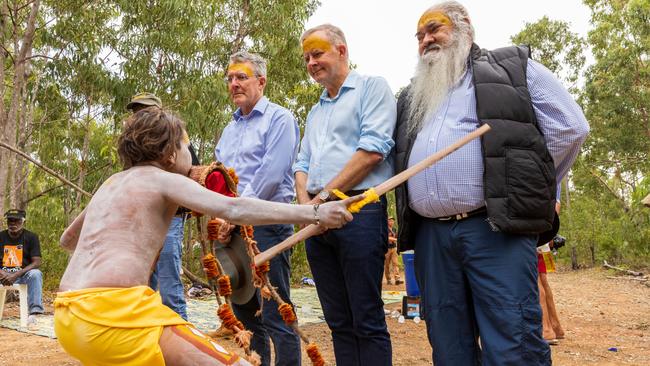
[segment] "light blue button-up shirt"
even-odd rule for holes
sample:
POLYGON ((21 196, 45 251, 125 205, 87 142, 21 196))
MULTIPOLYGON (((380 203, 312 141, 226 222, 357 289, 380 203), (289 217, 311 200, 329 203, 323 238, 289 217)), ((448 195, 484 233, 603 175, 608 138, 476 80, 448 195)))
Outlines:
POLYGON ((215 149, 215 158, 226 166, 234 168, 239 178, 238 190, 241 197, 250 197, 279 202, 291 202, 295 196, 293 175, 291 169, 298 148, 299 136, 299 129, 295 119, 289 110, 269 101, 266 97, 262 97, 248 115, 242 116, 240 108, 233 113, 233 119, 224 130, 215 149))
MULTIPOLYGON (((460 149, 408 180, 409 206, 419 215, 432 218, 452 215, 477 209, 485 205, 482 179, 484 170, 480 139, 475 139, 460 149)), ((589 130, 588 124, 581 109, 575 102, 573 98, 550 71, 542 65, 532 60, 528 60, 527 75, 527 84, 538 123, 546 141, 546 145, 554 161, 558 184, 562 180, 576 159, 580 147, 586 138, 589 130)), ((413 165, 479 127, 479 123, 476 111, 476 101, 471 67, 461 80, 450 92, 430 121, 426 124, 418 134, 410 155, 408 167, 413 165)))
POLYGON ((329 99, 327 90, 323 91, 318 103, 314 105, 307 117, 305 132, 297 160, 293 168, 293 172, 303 172, 308 174, 306 190, 313 194, 320 192, 343 168, 357 150, 380 153, 384 158, 353 190, 367 189, 376 185, 391 177, 393 173, 392 159, 387 159, 394 145, 392 137, 396 121, 396 101, 386 81, 382 77, 363 76, 351 70, 342 85, 337 96, 329 99))

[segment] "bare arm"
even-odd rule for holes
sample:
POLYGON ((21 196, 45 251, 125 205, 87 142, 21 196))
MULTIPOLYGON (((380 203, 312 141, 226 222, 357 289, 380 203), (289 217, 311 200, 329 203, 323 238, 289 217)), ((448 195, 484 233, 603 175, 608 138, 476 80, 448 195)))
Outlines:
POLYGON ((84 209, 74 220, 64 232, 60 239, 60 245, 65 249, 70 252, 74 252, 77 245, 81 230, 85 219, 86 209, 84 209))
MULTIPOLYGON (((161 171, 158 184, 165 196, 173 202, 187 208, 213 216, 222 218, 232 223, 237 224, 263 225, 268 224, 283 223, 306 224, 315 223, 315 211, 313 205, 294 205, 247 198, 231 198, 218 194, 207 189, 190 179, 181 175, 161 171)), ((318 210, 319 222, 327 228, 338 228, 352 220, 352 216, 347 210, 347 205, 362 198, 362 195, 348 200, 328 203, 320 206, 318 210)))
POLYGON ((306 186, 308 177, 307 173, 301 171, 295 172, 295 184, 297 200, 299 204, 307 204, 311 199, 306 189, 306 186))
POLYGON ((333 189, 337 189, 343 192, 347 191, 354 187, 365 179, 368 174, 380 163, 383 161, 382 154, 375 152, 370 152, 363 150, 357 150, 343 168, 331 181, 326 184, 325 189, 329 191, 333 189))
MULTIPOLYGON (((331 191, 335 189, 345 192, 359 184, 383 159, 382 154, 363 150, 357 150, 338 174, 325 185, 324 190, 331 191)), ((306 189, 308 175, 301 171, 295 172, 295 180, 297 199, 300 204, 317 203, 321 201, 316 197, 311 199, 306 189)))

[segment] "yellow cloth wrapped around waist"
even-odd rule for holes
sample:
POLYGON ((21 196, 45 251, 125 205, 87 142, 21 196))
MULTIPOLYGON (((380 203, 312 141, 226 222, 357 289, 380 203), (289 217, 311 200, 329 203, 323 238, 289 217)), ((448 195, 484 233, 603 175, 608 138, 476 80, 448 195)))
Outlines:
POLYGON ((165 364, 159 342, 164 326, 190 324, 163 304, 159 294, 145 285, 131 288, 94 288, 58 293, 55 301, 54 326, 58 341, 67 353, 78 359, 85 365, 152 365, 161 366, 165 364))
POLYGON ((67 307, 75 316, 92 323, 111 327, 124 328, 137 328, 183 324, 188 323, 169 308, 163 305, 160 295, 147 286, 138 286, 130 288, 92 288, 74 291, 62 292, 57 293, 57 297, 54 302, 55 312, 58 307, 67 307))

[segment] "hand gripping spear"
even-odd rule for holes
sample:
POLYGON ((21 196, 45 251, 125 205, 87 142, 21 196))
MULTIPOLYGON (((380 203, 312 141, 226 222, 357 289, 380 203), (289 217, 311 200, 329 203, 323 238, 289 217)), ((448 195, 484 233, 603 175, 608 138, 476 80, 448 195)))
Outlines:
MULTIPOLYGON (((369 200, 369 196, 378 197, 393 189, 403 183, 416 174, 427 168, 463 146, 472 140, 481 136, 491 129, 487 123, 476 130, 464 136, 455 142, 443 149, 431 155, 418 163, 369 190, 365 192, 366 198, 363 202, 369 200)), ((280 243, 259 254, 254 257, 254 264, 257 266, 270 260, 280 253, 291 248, 300 242, 310 237, 321 233, 322 229, 315 224, 311 224, 280 243)), ((347 208, 352 212, 352 207, 347 208)))

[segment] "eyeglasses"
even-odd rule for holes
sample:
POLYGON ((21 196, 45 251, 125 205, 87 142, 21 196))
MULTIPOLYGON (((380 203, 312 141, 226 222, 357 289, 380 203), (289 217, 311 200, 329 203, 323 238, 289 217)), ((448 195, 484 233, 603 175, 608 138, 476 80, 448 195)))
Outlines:
POLYGON ((234 74, 226 76, 224 79, 224 81, 228 84, 232 83, 235 80, 241 83, 242 82, 249 80, 251 77, 243 73, 237 73, 239 74, 234 74))

